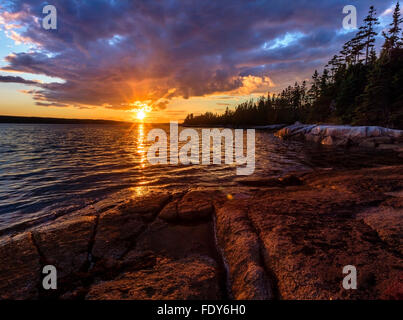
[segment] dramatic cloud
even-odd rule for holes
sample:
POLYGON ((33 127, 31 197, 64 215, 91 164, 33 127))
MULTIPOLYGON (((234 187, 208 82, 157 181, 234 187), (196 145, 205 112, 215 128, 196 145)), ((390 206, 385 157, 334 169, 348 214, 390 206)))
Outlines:
MULTIPOLYGON (((58 11, 58 30, 45 30, 41 27, 42 9, 45 4, 42 0, 7 0, 0 10, 0 23, 8 36, 18 42, 33 44, 31 51, 15 53, 6 57, 7 65, 3 71, 25 72, 64 79, 63 83, 40 84, 17 77, 8 80, 35 86, 39 89, 29 91, 39 105, 63 106, 70 105, 81 107, 102 106, 115 109, 131 109, 136 101, 147 102, 155 109, 164 109, 173 97, 186 98, 220 93, 239 94, 263 93, 269 90, 277 90, 291 81, 305 79, 315 68, 324 64, 350 35, 340 32, 343 17, 342 8, 346 3, 340 0, 320 1, 293 0, 286 5, 283 0, 263 1, 238 0, 202 1, 158 1, 136 0, 52 1, 58 11)), ((356 4, 361 20, 371 4, 376 4, 379 13, 383 12, 391 5, 383 0, 374 1, 364 0, 356 4)), ((7 81, 3 76, 0 81, 7 81)))

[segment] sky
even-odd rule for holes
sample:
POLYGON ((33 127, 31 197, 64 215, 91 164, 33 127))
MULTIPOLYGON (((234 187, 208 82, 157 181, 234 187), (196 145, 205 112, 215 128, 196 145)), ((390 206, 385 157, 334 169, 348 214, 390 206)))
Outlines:
MULTIPOLYGON (((356 30, 345 31, 342 26, 344 5, 354 5, 357 9, 359 25, 373 3, 381 20, 379 31, 387 27, 396 1, 380 0, 373 1, 365 0, 266 0, 181 0, 55 0, 50 2, 35 0, 1 0, 0 5, 0 115, 8 115, 125 120, 135 120, 136 111, 147 106, 146 122, 166 122, 184 119, 188 113, 221 112, 251 98, 278 92, 297 81, 309 80, 315 69, 322 70, 331 57, 339 52, 343 44, 355 34, 356 30), (45 30, 42 25, 43 9, 49 3, 57 8, 57 30, 45 30)), ((379 37, 378 46, 383 41, 379 37)))

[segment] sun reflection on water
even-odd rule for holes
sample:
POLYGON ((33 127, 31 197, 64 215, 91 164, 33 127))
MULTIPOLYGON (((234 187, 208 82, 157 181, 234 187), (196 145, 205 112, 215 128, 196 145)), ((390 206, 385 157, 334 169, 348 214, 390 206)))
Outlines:
POLYGON ((140 161, 140 167, 143 168, 145 167, 146 158, 146 154, 145 139, 145 127, 143 123, 140 123, 138 126, 137 141, 137 154, 138 154, 140 158, 139 163, 140 161))

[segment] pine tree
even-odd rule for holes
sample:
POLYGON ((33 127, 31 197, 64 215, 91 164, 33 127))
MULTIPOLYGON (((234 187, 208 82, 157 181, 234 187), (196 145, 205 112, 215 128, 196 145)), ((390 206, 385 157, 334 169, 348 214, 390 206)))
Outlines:
POLYGON ((320 92, 321 96, 325 95, 327 90, 329 78, 329 73, 327 69, 325 68, 323 72, 323 74, 321 78, 320 79, 320 92))
POLYGON ((302 82, 301 89, 301 100, 302 106, 304 106, 305 107, 308 102, 307 100, 307 96, 306 92, 307 88, 307 83, 305 80, 302 82))
POLYGON ((312 77, 312 85, 310 91, 309 89, 310 102, 312 103, 319 97, 320 89, 320 79, 319 74, 317 70, 316 69, 312 77))
POLYGON ((363 53, 363 49, 365 48, 365 44, 364 40, 365 36, 362 26, 359 31, 356 35, 351 41, 350 39, 351 51, 351 59, 353 62, 353 64, 361 63, 362 61, 360 58, 363 53))
POLYGON ((373 65, 376 62, 377 58, 376 52, 374 47, 372 47, 370 52, 369 59, 369 64, 373 65))
POLYGON ((389 28, 388 33, 383 32, 383 35, 385 39, 385 42, 383 46, 383 50, 388 54, 394 49, 398 48, 402 46, 401 38, 400 37, 402 30, 399 25, 403 22, 403 18, 401 18, 400 7, 400 5, 398 1, 397 3, 394 10, 393 17, 393 21, 390 25, 390 30, 389 28))
POLYGON ((330 69, 331 80, 334 81, 335 79, 336 72, 338 71, 342 64, 342 58, 337 55, 334 55, 333 57, 328 63, 325 67, 330 69))
POLYGON ((360 27, 359 38, 363 41, 362 44, 365 49, 365 64, 367 64, 369 60, 370 53, 375 43, 375 38, 377 34, 374 30, 375 26, 380 24, 379 23, 378 18, 375 17, 376 11, 373 5, 372 7, 371 5, 368 15, 364 20, 365 25, 360 27))
POLYGON ((341 56, 343 57, 344 61, 348 66, 352 64, 353 63, 352 46, 352 42, 351 40, 347 42, 343 45, 343 49, 340 52, 341 56))
POLYGON ((383 61, 378 61, 370 72, 364 92, 360 98, 361 102, 357 107, 355 111, 354 122, 356 124, 376 124, 386 126, 388 126, 390 114, 389 110, 390 100, 390 81, 391 77, 390 70, 384 63, 383 61))

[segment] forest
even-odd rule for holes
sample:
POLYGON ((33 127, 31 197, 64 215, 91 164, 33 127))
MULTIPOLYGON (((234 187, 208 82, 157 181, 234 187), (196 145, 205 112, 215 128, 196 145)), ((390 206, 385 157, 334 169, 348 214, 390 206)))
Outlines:
POLYGON ((324 68, 322 74, 315 70, 311 81, 296 82, 293 86, 289 86, 278 94, 268 94, 256 100, 250 100, 240 104, 233 110, 229 108, 222 114, 207 112, 201 115, 188 114, 184 121, 184 125, 232 126, 236 127, 241 126, 280 124, 287 124, 299 121, 303 123, 322 123, 364 125, 378 125, 391 128, 403 129, 403 37, 401 25, 403 21, 398 1, 393 12, 393 21, 382 34, 383 39, 383 46, 378 54, 375 48, 375 42, 378 35, 375 28, 379 23, 375 9, 372 5, 366 17, 353 38, 344 44, 340 52, 333 57, 324 68))

